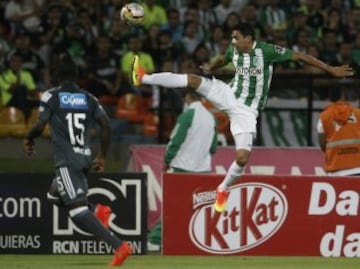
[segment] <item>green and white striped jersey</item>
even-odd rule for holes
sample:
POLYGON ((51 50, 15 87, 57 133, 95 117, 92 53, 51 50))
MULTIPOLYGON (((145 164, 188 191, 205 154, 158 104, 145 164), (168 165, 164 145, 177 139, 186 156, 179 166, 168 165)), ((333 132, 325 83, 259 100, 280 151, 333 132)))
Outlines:
POLYGON ((246 105, 256 110, 261 110, 265 107, 268 95, 273 72, 273 63, 290 60, 294 51, 283 47, 259 41, 258 42, 254 42, 252 50, 248 53, 239 53, 233 45, 229 46, 226 53, 225 58, 226 63, 232 62, 236 69, 235 77, 232 80, 229 85, 233 90, 236 98, 241 100, 246 105))

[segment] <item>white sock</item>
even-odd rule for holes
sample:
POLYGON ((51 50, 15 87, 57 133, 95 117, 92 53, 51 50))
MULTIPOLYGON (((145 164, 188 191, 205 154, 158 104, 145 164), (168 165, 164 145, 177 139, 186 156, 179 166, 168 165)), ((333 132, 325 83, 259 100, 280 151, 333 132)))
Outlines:
POLYGON ((177 74, 169 72, 159 72, 161 73, 148 74, 144 74, 143 78, 142 76, 141 84, 159 85, 160 86, 168 88, 183 88, 188 86, 188 79, 187 74, 177 74))
POLYGON ((236 162, 237 161, 233 161, 229 168, 225 177, 221 184, 218 187, 219 190, 222 191, 226 190, 242 175, 244 168, 243 166, 239 166, 236 162))

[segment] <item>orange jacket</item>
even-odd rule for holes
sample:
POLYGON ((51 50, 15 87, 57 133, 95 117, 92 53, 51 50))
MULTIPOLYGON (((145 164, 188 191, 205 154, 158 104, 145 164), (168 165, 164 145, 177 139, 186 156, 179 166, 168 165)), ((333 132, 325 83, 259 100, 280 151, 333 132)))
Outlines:
POLYGON ((325 164, 325 170, 328 172, 332 172, 345 169, 352 169, 350 168, 360 167, 360 110, 353 107, 347 103, 342 101, 338 101, 326 107, 320 115, 320 118, 322 122, 326 139, 325 164))

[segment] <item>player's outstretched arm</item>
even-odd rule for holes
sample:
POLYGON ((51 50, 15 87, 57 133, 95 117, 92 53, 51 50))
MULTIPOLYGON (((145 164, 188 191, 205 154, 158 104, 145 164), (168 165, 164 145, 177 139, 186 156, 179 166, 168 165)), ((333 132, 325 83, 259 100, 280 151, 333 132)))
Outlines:
POLYGON ((354 75, 354 71, 353 70, 350 66, 346 65, 338 66, 331 66, 316 58, 308 54, 294 52, 292 58, 292 60, 297 61, 302 61, 313 66, 315 66, 327 72, 336 77, 346 77, 354 75))

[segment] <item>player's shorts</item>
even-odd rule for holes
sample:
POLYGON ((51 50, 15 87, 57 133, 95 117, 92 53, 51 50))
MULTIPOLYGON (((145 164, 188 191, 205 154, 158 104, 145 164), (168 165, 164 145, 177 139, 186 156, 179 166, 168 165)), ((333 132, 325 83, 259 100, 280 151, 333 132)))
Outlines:
POLYGON ((222 111, 226 113, 229 117, 230 121, 230 130, 233 136, 242 133, 250 133, 255 136, 256 132, 256 127, 258 112, 245 105, 238 100, 235 96, 232 90, 229 85, 220 80, 214 78, 212 79, 202 78, 201 86, 196 90, 201 94, 217 108, 222 111))
POLYGON ((61 200, 64 205, 70 205, 76 203, 83 202, 87 203, 87 195, 88 187, 87 178, 85 174, 82 170, 76 170, 70 167, 58 167, 56 170, 56 176, 55 180, 57 185, 57 190, 60 196, 61 200))

